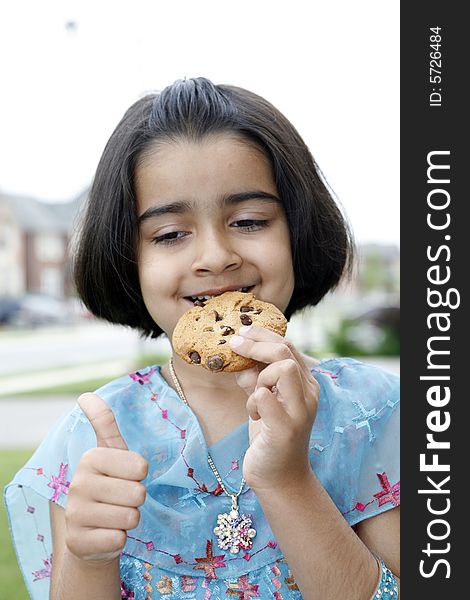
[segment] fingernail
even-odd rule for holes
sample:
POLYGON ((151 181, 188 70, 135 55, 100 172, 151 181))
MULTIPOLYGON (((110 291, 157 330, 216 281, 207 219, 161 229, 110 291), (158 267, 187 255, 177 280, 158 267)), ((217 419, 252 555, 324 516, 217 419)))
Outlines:
POLYGON ((235 335, 231 337, 229 343, 232 348, 236 348, 240 346, 243 343, 244 339, 243 337, 236 335, 235 335))
POLYGON ((239 333, 242 335, 246 334, 251 330, 251 326, 241 326, 239 330, 239 333))

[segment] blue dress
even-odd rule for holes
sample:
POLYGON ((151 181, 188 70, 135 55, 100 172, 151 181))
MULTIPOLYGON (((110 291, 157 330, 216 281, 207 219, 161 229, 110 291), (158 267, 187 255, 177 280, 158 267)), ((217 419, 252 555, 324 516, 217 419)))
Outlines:
MULTIPOLYGON (((157 365, 112 381, 97 391, 112 409, 128 447, 144 456, 149 463, 146 500, 141 509, 141 519, 137 528, 129 531, 121 559, 121 597, 136 600, 159 599, 226 599, 231 596, 246 600, 252 598, 301 599, 300 592, 253 491, 245 487, 239 498, 240 513, 251 515, 257 534, 251 547, 235 553, 220 547, 214 531, 219 513, 229 513, 232 501, 220 488, 207 462, 207 446, 200 426, 194 414, 164 380, 157 365)), ((310 459, 313 470, 350 526, 399 505, 399 380, 396 375, 349 358, 336 358, 322 361, 311 369, 320 386, 320 401, 310 440, 310 459)), ((96 437, 87 419, 77 405, 51 431, 28 462, 5 489, 5 498, 13 540, 30 598, 41 600, 48 598, 52 556, 49 510, 49 501, 65 506, 70 482, 83 453, 96 445, 96 437)), ((248 425, 245 423, 208 448, 227 488, 238 491, 241 482, 243 458, 248 446, 248 425)))

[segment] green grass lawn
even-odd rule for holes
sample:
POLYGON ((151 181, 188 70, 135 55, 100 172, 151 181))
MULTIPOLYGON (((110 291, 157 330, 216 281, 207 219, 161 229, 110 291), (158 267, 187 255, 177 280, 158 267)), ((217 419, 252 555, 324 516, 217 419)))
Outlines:
POLYGON ((0 510, 0 600, 12 599, 17 600, 29 600, 29 596, 24 585, 22 576, 19 569, 9 533, 7 517, 5 507, 3 500, 3 489, 6 484, 10 482, 17 470, 22 467, 32 454, 32 450, 0 450, 0 489, 2 492, 2 500, 0 510))

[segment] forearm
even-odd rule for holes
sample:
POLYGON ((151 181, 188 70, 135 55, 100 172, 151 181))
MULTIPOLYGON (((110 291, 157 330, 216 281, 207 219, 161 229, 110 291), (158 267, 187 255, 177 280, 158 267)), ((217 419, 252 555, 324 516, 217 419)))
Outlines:
POLYGON ((50 600, 80 600, 84 598, 98 598, 102 600, 121 600, 119 563, 119 559, 106 563, 90 563, 76 557, 66 549, 58 564, 56 573, 53 566, 53 576, 51 582, 50 600))
POLYGON ((305 600, 335 600, 339 598, 347 598, 351 600, 370 600, 378 581, 378 568, 375 558, 347 523, 313 473, 299 486, 287 486, 274 492, 267 490, 255 490, 262 507, 305 600))

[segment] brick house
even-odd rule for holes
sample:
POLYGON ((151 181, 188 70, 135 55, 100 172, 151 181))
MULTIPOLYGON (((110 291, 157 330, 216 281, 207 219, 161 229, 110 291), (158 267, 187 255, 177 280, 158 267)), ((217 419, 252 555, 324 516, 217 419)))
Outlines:
POLYGON ((77 215, 86 194, 82 194, 71 202, 56 204, 45 203, 29 197, 0 194, 0 297, 18 297, 26 293, 33 293, 49 295, 61 299, 73 295, 73 285, 71 279, 70 261, 67 251, 77 215))

